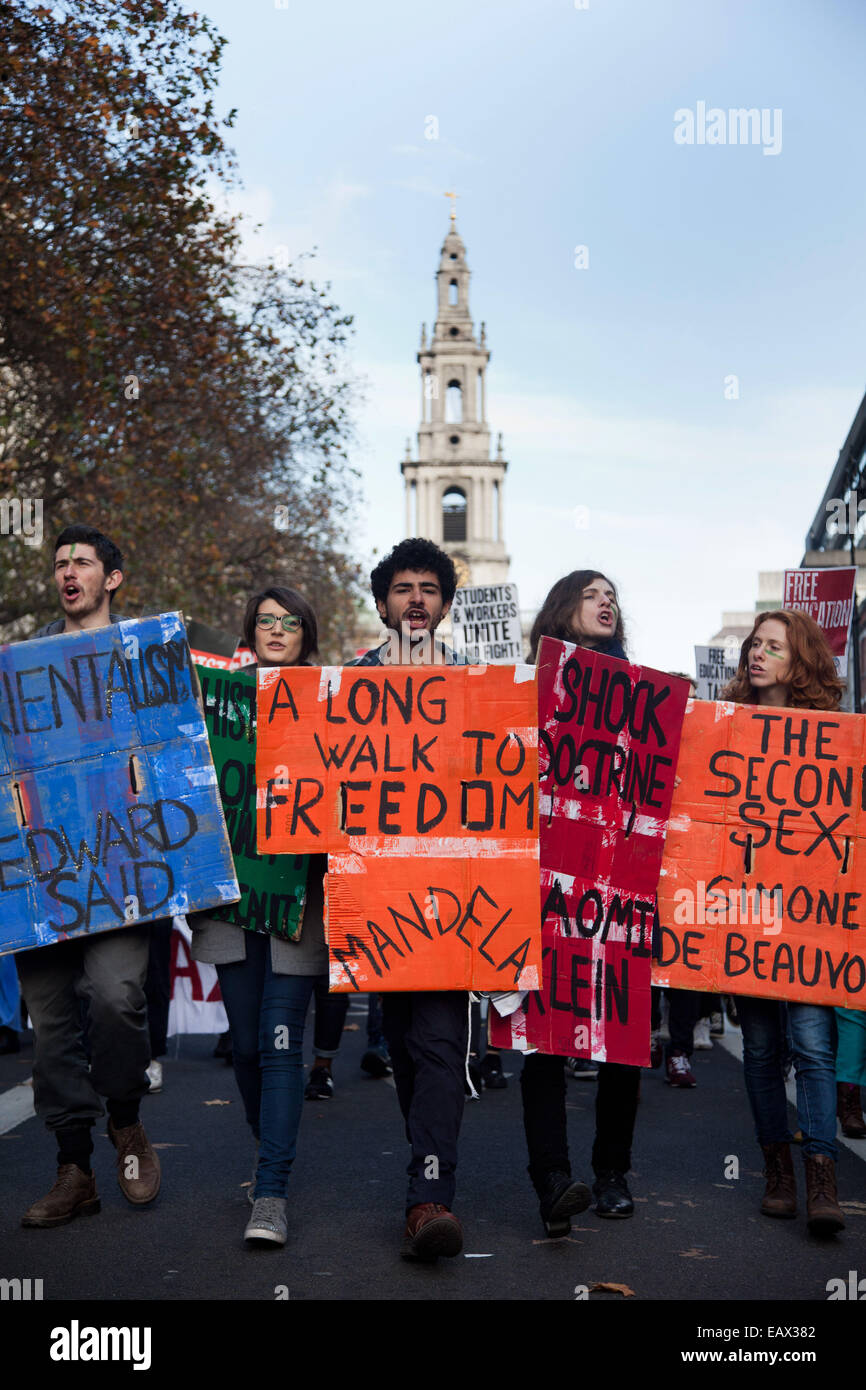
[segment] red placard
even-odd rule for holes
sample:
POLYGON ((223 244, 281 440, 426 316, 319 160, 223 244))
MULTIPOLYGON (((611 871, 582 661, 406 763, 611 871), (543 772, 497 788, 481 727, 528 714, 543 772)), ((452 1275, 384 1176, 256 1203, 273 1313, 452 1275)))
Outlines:
POLYGON ((689 682, 566 643, 543 638, 538 660, 541 884, 543 983, 541 993, 530 994, 518 1011, 503 1020, 491 1009, 491 1042, 496 1046, 643 1065, 649 1061, 651 938, 657 886, 685 707, 689 696, 689 682))

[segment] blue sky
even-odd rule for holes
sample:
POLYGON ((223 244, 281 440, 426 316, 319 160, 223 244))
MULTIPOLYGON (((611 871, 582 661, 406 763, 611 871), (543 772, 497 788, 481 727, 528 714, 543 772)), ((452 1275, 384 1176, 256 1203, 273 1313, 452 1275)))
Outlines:
POLYGON ((486 320, 489 347, 488 414, 492 431, 502 430, 508 460, 504 533, 523 606, 537 605, 560 574, 583 565, 601 569, 619 584, 632 658, 664 669, 692 669, 692 648, 718 629, 722 610, 754 607, 758 572, 799 564, 806 532, 866 385, 864 338, 866 191, 860 148, 866 121, 866 7, 858 0, 589 0, 585 10, 570 0, 440 0, 434 5, 378 0, 276 5, 275 0, 209 0, 199 5, 227 38, 219 100, 240 112, 232 138, 243 183, 231 202, 249 216, 249 245, 264 252, 318 250, 316 271, 356 322, 349 364, 366 389, 352 459, 363 475, 365 503, 354 527, 358 552, 366 561, 403 535, 401 459, 419 421, 417 350, 420 324, 434 318, 434 275, 449 213, 443 190, 456 187, 458 223, 473 274, 470 301, 475 321, 486 320), (761 144, 676 144, 674 112, 698 105, 775 111, 781 149, 765 154, 761 144), (588 247, 588 268, 575 269, 575 246, 588 247), (724 396, 729 376, 737 377, 738 399, 724 396))

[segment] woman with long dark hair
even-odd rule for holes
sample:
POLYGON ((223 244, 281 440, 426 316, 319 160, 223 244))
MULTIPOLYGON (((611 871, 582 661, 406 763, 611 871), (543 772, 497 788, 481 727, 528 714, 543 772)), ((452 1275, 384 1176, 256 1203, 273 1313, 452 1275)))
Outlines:
MULTIPOLYGON (((845 684, 837 676, 830 648, 822 631, 811 617, 802 612, 778 610, 761 614, 742 645, 737 672, 722 694, 724 699, 763 707, 837 710, 845 684)), ((845 1228, 836 1190, 836 1017, 833 1007, 788 1001, 787 1009, 796 1073, 798 1123, 802 1132, 807 1188, 807 1224, 814 1234, 829 1235, 845 1228)), ((775 1000, 737 996, 737 1012, 742 1031, 745 1084, 765 1162, 766 1188, 760 1211, 770 1217, 791 1218, 796 1215, 796 1183, 791 1153, 784 1076, 786 1043, 781 1004, 775 1000)))
MULTIPOLYGON (((590 1194, 584 1184, 572 1182, 567 1136, 565 1058, 536 1052, 526 1056, 521 1077, 524 1123, 529 1155, 529 1174, 540 1200, 540 1213, 548 1236, 565 1236, 570 1228, 570 1217, 589 1206, 590 1194)), ((608 1218, 625 1218, 633 1216, 634 1203, 625 1177, 631 1165, 631 1147, 638 1100, 640 1068, 602 1061, 598 1066, 595 1137, 592 1155, 596 1214, 608 1218)), ((541 637, 550 636, 596 650, 601 654, 626 659, 624 625, 616 587, 602 572, 579 569, 554 583, 536 618, 530 636, 530 661, 535 662, 541 637)))
MULTIPOLYGON (((320 855, 309 857, 305 893, 293 899, 279 880, 293 856, 270 856, 274 890, 269 901, 281 903, 280 912, 294 913, 295 938, 240 926, 206 916, 191 919, 194 958, 215 964, 230 1026, 236 1079, 258 1150, 253 1184, 249 1194, 254 1207, 245 1231, 246 1241, 284 1244, 287 1238, 286 1197, 304 1098, 302 1046, 306 1013, 313 993, 317 992, 316 1063, 323 1072, 338 1048, 349 996, 332 996, 321 1018, 318 1001, 325 1003, 328 980, 328 961, 323 922, 323 879, 328 857, 320 855)), ((283 586, 272 586, 250 597, 243 625, 245 642, 255 653, 258 666, 310 666, 317 647, 317 624, 314 610, 298 592, 283 586)), ((255 705, 238 710, 250 742, 255 740, 255 705)), ((238 819, 245 813, 256 823, 255 786, 250 787, 245 807, 232 806, 238 819)))

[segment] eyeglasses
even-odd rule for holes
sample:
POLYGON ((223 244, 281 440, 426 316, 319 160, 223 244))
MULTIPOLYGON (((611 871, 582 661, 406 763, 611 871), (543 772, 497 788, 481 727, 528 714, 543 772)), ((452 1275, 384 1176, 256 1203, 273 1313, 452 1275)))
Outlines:
MULTIPOLYGON (((284 615, 279 620, 284 630, 288 632, 297 632, 303 625, 303 619, 296 615, 284 615)), ((278 620, 276 615, 270 614, 257 614, 255 620, 256 626, 267 630, 271 629, 278 620)))

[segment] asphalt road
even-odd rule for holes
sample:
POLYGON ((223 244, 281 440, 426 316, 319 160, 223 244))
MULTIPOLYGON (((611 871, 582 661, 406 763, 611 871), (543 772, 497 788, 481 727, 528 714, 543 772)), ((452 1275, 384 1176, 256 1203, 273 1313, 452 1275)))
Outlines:
MULTIPOLYGON (((151 1209, 130 1208, 115 1185, 113 1148, 98 1126, 94 1162, 103 1211, 53 1230, 22 1229, 19 1216, 53 1181, 54 1146, 37 1118, 24 1119, 0 1138, 0 1276, 42 1279, 44 1300, 460 1300, 575 1300, 575 1291, 601 1283, 625 1285, 637 1300, 826 1301, 828 1280, 866 1273, 866 1141, 841 1153, 838 1188, 848 1224, 844 1234, 823 1243, 807 1235, 804 1218, 779 1223, 759 1216, 761 1155, 753 1138, 740 1062, 719 1045, 693 1059, 699 1085, 694 1091, 673 1091, 658 1072, 644 1071, 630 1184, 638 1207, 632 1221, 602 1221, 590 1211, 575 1219, 570 1239, 547 1240, 527 1175, 518 1081, 520 1058, 507 1053, 508 1089, 466 1104, 455 1207, 465 1230, 465 1255, 427 1268, 399 1259, 407 1151, 393 1085, 365 1078, 358 1067, 365 1040, 364 1013, 354 1007, 335 1068, 337 1095, 330 1101, 305 1103, 289 1205, 289 1241, 284 1248, 248 1251, 243 1242, 252 1149, 231 1070, 211 1057, 213 1038, 184 1036, 165 1060, 165 1089, 143 1101, 143 1119, 163 1165, 162 1191, 151 1209)), ((573 1169, 589 1181, 595 1082, 568 1081, 568 1100, 573 1169)), ((30 1072, 32 1049, 29 1038, 21 1055, 0 1058, 0 1091, 8 1095, 30 1072)), ((594 1292, 591 1301, 623 1301, 623 1292, 594 1292)))

